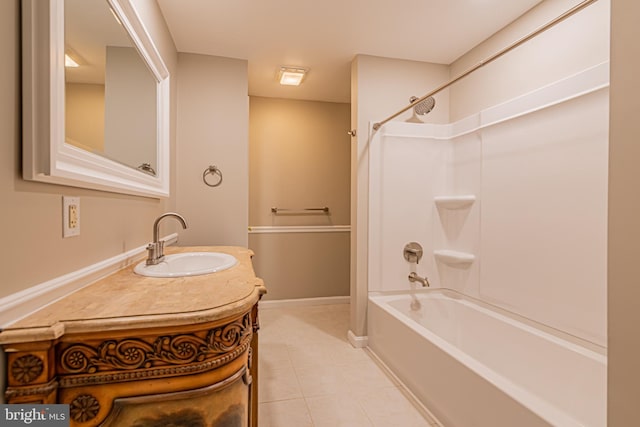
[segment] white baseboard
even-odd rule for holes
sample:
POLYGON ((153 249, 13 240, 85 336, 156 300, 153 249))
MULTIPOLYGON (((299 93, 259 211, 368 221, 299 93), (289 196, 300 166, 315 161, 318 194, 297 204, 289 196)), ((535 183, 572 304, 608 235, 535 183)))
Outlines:
POLYGON ((435 416, 406 386, 393 372, 370 348, 366 348, 365 351, 378 366, 383 370, 385 374, 393 380, 393 382, 397 384, 399 389, 402 393, 430 424, 435 426, 442 427, 442 424, 435 416))
POLYGON ((347 336, 349 343, 355 348, 364 348, 368 346, 368 336, 358 336, 354 334, 351 330, 349 330, 347 336))
POLYGON ((350 296, 336 296, 334 297, 327 297, 305 298, 294 299, 274 300, 263 300, 259 302, 259 308, 262 309, 285 308, 321 305, 344 304, 350 304, 350 296))
MULTIPOLYGON (((144 245, 113 257, 48 281, 7 296, 0 299, 0 330, 5 327, 54 302, 82 288, 139 260, 146 249, 146 245, 144 245)), ((167 246, 177 242, 177 232, 162 238, 167 246)))

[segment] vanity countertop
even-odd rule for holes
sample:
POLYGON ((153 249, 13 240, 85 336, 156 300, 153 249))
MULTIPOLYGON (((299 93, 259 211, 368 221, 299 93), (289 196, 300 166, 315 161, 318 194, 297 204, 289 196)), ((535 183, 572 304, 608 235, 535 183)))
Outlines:
POLYGON ((218 252, 230 254, 238 259, 238 264, 224 271, 196 276, 173 278, 154 278, 137 275, 133 271, 135 263, 80 289, 8 326, 0 334, 0 344, 5 344, 54 339, 66 333, 88 333, 96 331, 119 330, 154 327, 178 326, 213 321, 238 314, 255 304, 266 291, 263 281, 255 276, 251 260, 253 252, 247 248, 226 246, 208 247, 166 247, 165 254, 185 252, 218 252))

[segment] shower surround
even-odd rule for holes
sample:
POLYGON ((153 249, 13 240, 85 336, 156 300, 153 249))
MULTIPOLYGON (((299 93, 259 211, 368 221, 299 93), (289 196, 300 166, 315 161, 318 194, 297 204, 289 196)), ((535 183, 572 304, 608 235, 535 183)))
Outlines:
MULTIPOLYGON (((411 270, 428 277, 433 287, 449 288, 462 295, 516 315, 548 331, 557 331, 560 340, 567 337, 599 354, 606 354, 606 269, 608 142, 608 61, 451 124, 389 123, 373 134, 370 142, 369 183, 369 293, 373 295, 413 291, 406 277, 411 270), (418 241, 424 248, 425 255, 418 265, 405 262, 401 249, 410 241, 418 241)), ((386 339, 370 326, 380 323, 369 310, 369 345, 392 370, 395 363, 381 347, 386 339)), ((601 425, 605 402, 601 394, 588 404, 602 409, 597 417, 579 421, 591 425, 601 425)), ((458 425, 444 407, 429 407, 435 414, 448 421, 447 425, 458 425)), ((555 408, 573 418, 580 418, 568 408, 555 408)), ((498 425, 487 419, 477 425, 498 425)), ((605 385, 604 378, 594 378, 594 382, 605 385)), ((606 370, 599 370, 595 375, 606 376, 606 370)), ((532 392, 537 400, 545 398, 532 392)), ((425 362, 426 356, 414 358, 425 362)), ((564 381, 560 377, 548 381, 564 381)))

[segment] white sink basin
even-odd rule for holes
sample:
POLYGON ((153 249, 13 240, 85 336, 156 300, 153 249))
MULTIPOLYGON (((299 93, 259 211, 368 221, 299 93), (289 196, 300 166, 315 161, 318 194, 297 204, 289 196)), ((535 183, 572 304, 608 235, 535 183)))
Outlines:
POLYGON ((223 253, 213 252, 188 252, 166 255, 161 263, 154 265, 146 265, 145 260, 136 265, 134 272, 140 275, 151 277, 179 277, 200 275, 212 273, 228 269, 237 264, 237 259, 231 255, 223 253))

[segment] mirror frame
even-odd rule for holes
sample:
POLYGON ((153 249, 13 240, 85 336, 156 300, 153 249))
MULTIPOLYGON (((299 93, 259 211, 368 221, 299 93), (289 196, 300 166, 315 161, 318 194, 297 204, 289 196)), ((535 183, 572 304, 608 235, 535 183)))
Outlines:
POLYGON ((22 0, 23 130, 23 178, 28 180, 128 194, 155 197, 169 197, 169 167, 170 79, 168 69, 134 7, 131 0, 106 0, 118 17, 144 61, 157 81, 157 175, 153 176, 66 143, 65 136, 64 0, 22 0))

